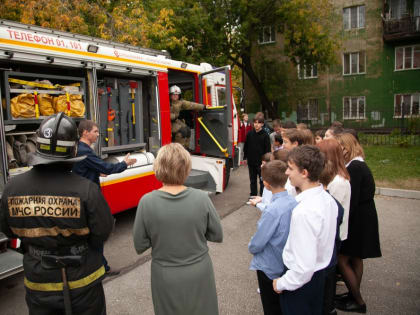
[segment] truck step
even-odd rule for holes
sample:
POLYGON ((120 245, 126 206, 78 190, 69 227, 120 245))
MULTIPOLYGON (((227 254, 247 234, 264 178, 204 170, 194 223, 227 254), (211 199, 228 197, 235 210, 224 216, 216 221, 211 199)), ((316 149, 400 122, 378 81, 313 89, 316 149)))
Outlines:
POLYGON ((216 190, 216 184, 214 180, 208 171, 206 171, 196 170, 192 169, 189 175, 189 176, 184 184, 189 187, 205 190, 211 192, 215 192, 216 190))
POLYGON ((6 278, 12 275, 20 272, 23 271, 23 255, 13 250, 7 250, 6 252, 0 253, 0 280, 4 278, 6 278))
POLYGON ((8 241, 8 239, 6 235, 4 233, 0 232, 0 244, 8 241))

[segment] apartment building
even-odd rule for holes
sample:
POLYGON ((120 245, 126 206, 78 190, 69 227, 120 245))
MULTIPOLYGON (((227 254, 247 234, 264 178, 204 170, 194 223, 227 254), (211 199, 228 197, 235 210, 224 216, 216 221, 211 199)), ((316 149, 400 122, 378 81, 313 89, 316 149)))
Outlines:
MULTIPOLYGON (((333 0, 336 28, 340 44, 335 64, 323 70, 317 65, 297 67, 291 64, 283 54, 283 44, 281 34, 275 33, 275 26, 269 25, 260 30, 258 41, 253 46, 253 64, 265 86, 268 96, 276 107, 281 118, 306 123, 313 128, 329 125, 330 121, 339 120, 347 127, 388 130, 405 126, 419 129, 420 77, 420 0, 333 0)), ((246 75, 244 82, 246 94, 246 107, 249 112, 260 110, 258 97, 246 75)))

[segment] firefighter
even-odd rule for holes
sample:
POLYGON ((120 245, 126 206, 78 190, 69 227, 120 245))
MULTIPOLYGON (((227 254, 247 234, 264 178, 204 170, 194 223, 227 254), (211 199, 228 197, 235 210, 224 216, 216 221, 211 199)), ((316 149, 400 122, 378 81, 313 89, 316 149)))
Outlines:
POLYGON ((181 110, 188 110, 203 111, 206 107, 205 105, 180 99, 181 90, 178 86, 174 85, 169 88, 170 100, 170 111, 171 125, 172 141, 179 143, 188 149, 189 147, 191 132, 190 128, 187 126, 183 120, 178 119, 181 110))
POLYGON ((100 246, 108 237, 113 227, 113 221, 110 210, 98 186, 91 181, 71 172, 72 163, 82 160, 86 157, 76 157, 77 142, 78 136, 76 122, 62 113, 45 118, 36 133, 36 151, 29 155, 28 164, 34 167, 25 173, 12 178, 5 187, 0 206, 0 228, 9 237, 21 239, 24 252, 24 282, 26 293, 26 300, 30 315, 45 314, 74 314, 106 314, 105 298, 102 283, 105 273, 101 254, 91 248, 100 246))

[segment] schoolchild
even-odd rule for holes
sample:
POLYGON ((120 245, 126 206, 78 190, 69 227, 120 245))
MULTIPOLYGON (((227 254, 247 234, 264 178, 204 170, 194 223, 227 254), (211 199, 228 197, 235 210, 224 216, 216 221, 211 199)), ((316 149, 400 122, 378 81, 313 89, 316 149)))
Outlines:
POLYGON ((283 141, 281 136, 282 128, 282 124, 280 120, 279 119, 275 119, 273 122, 273 127, 274 131, 270 134, 270 142, 272 147, 272 151, 276 151, 274 150, 275 140, 276 142, 275 137, 276 135, 280 136, 276 139, 280 140, 277 142, 280 142, 280 146, 282 145, 283 141))
POLYGON ((240 148, 241 154, 241 163, 243 163, 243 154, 244 144, 246 139, 246 135, 252 130, 252 125, 248 120, 248 115, 247 113, 243 113, 243 119, 240 124, 239 132, 238 137, 238 144, 240 148))
POLYGON ((283 149, 283 140, 281 135, 280 134, 276 134, 274 137, 274 142, 272 146, 272 151, 274 152, 283 149))
MULTIPOLYGON (((270 137, 270 135, 273 131, 273 130, 264 120, 264 123, 262 127, 262 131, 263 129, 270 137)), ((257 112, 255 115, 256 118, 260 118, 265 119, 264 113, 262 112, 257 112)))
POLYGON ((289 129, 287 129, 282 133, 283 141, 283 148, 288 151, 290 151, 294 148, 303 144, 305 139, 301 131, 297 129, 293 128, 289 129))
MULTIPOLYGON (((272 192, 265 187, 264 187, 263 191, 262 196, 256 196, 253 198, 249 199, 249 204, 256 206, 259 210, 264 211, 268 204, 270 204, 272 197, 272 192)), ((265 154, 264 154, 262 158, 262 167, 271 160, 272 160, 272 154, 273 153, 269 152, 265 154)))
POLYGON ((254 129, 248 133, 245 141, 244 150, 244 160, 247 160, 250 182, 250 196, 258 196, 257 178, 260 185, 260 195, 262 195, 263 189, 263 183, 261 177, 261 160, 263 155, 271 150, 270 142, 268 134, 262 129, 264 122, 264 118, 260 115, 256 115, 253 121, 254 129))
POLYGON ((320 129, 315 132, 315 141, 317 145, 319 143, 324 139, 326 130, 324 129, 320 129))
MULTIPOLYGON (((285 130, 282 134, 283 140, 283 149, 287 151, 290 151, 299 146, 304 144, 305 139, 303 135, 302 131, 295 128, 290 128, 285 130)), ((285 186, 286 189, 290 195, 295 196, 298 194, 299 190, 291 184, 290 179, 288 179, 285 186)))
MULTIPOLYGON (((255 206, 262 211, 264 211, 269 204, 270 204, 272 199, 272 195, 271 191, 264 187, 262 197, 256 196, 256 197, 249 200, 249 203, 254 206, 255 206)), ((288 153, 286 150, 279 150, 272 153, 266 153, 263 157, 262 163, 264 164, 265 163, 269 162, 268 157, 272 160, 279 160, 285 162, 283 163, 287 163, 287 159, 288 153)))
POLYGON ((318 180, 324 166, 325 160, 324 156, 317 147, 309 145, 303 145, 292 150, 289 154, 286 175, 288 175, 292 185, 300 189, 301 193, 296 196, 297 205, 292 212, 289 235, 282 256, 284 264, 287 268, 286 273, 280 277, 273 280, 273 288, 280 296, 281 309, 284 315, 307 314, 322 314, 323 298, 325 279, 325 270, 329 265, 333 254, 337 225, 338 206, 334 199, 323 189, 318 180))
POLYGON ((287 177, 285 173, 287 166, 283 161, 272 161, 262 166, 262 173, 265 187, 272 192, 273 196, 271 202, 263 212, 260 219, 257 224, 257 229, 248 246, 250 253, 254 255, 250 267, 251 270, 256 270, 260 291, 260 295, 263 308, 265 315, 281 314, 279 295, 273 291, 272 284, 272 280, 282 275, 285 270, 282 257, 283 249, 287 239, 292 211, 297 204, 294 198, 288 195, 284 187, 287 177))
POLYGON ((329 159, 325 164, 324 170, 322 172, 319 179, 325 190, 332 195, 337 204, 338 208, 337 225, 336 231, 335 244, 332 257, 329 265, 326 270, 326 276, 324 289, 323 308, 323 315, 332 315, 337 314, 334 304, 334 299, 336 292, 336 269, 338 261, 338 252, 340 248, 341 242, 341 233, 340 229, 343 222, 343 218, 345 210, 341 203, 331 194, 328 188, 330 183, 332 182, 336 175, 335 164, 329 159))

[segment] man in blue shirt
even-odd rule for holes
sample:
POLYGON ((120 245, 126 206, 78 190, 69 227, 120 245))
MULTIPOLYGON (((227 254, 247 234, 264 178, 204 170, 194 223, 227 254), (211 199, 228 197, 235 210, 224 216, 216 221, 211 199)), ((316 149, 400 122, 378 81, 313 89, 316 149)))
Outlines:
POLYGON ((78 129, 80 137, 77 152, 77 156, 87 156, 83 161, 76 163, 73 167, 73 172, 93 181, 99 186, 100 185, 99 176, 102 174, 108 175, 123 172, 128 166, 133 165, 137 160, 130 158, 130 154, 127 154, 122 162, 116 163, 107 163, 97 156, 91 147, 97 140, 99 136, 99 130, 97 125, 92 120, 84 120, 80 122, 78 129))
MULTIPOLYGON (((134 164, 138 160, 130 158, 130 154, 127 154, 122 162, 116 163, 107 163, 97 156, 91 147, 97 140, 99 136, 99 130, 97 124, 90 120, 84 120, 79 123, 78 131, 80 137, 77 150, 77 156, 85 156, 87 157, 83 160, 74 164, 72 171, 77 174, 90 180, 100 186, 99 176, 102 174, 106 174, 106 175, 123 172, 129 166, 134 164)), ((105 257, 103 255, 103 261, 106 273, 109 276, 118 274, 118 272, 112 272, 105 257)), ((103 245, 96 249, 103 254, 104 249, 103 245)))
POLYGON ((282 161, 277 160, 266 163, 262 167, 262 175, 265 188, 271 191, 273 195, 271 202, 262 213, 261 217, 257 225, 257 229, 248 246, 250 253, 254 255, 249 269, 257 271, 257 276, 260 290, 260 294, 264 312, 265 315, 277 314, 281 314, 281 310, 279 296, 273 289, 272 284, 272 280, 279 277, 284 274, 285 270, 282 257, 284 247, 288 238, 290 222, 293 209, 297 204, 294 198, 288 194, 284 187, 288 176, 284 174, 288 166, 282 161))

